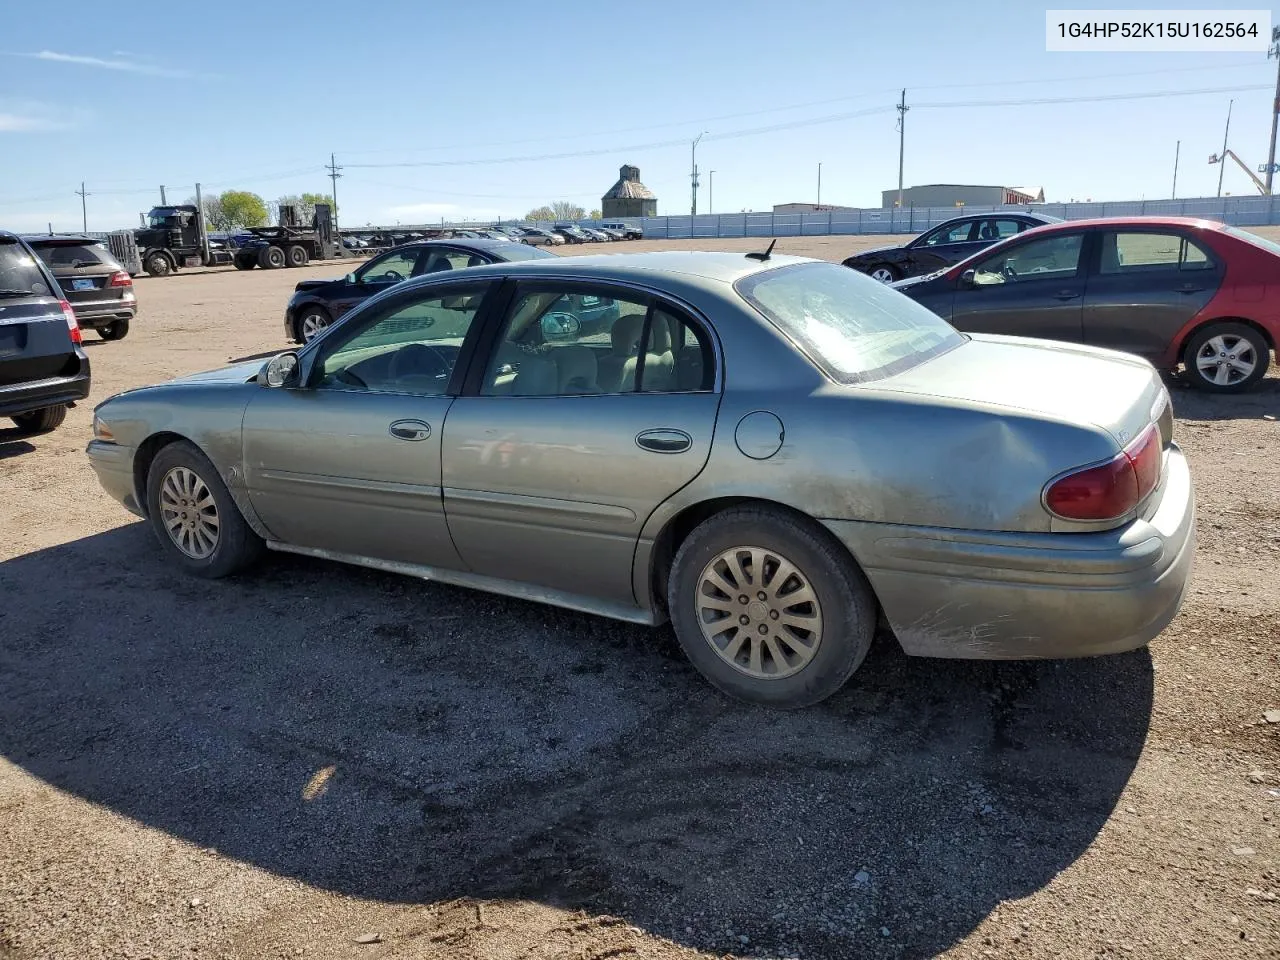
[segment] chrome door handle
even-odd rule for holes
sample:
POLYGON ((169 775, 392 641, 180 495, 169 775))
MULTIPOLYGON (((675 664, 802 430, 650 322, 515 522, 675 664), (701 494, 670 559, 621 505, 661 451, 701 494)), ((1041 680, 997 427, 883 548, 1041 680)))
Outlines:
POLYGON ((427 439, 431 434, 431 427, 423 421, 410 419, 396 421, 390 424, 388 431, 391 436, 397 439, 408 441, 419 441, 427 439))
POLYGON ((692 447, 692 437, 684 431, 666 428, 643 430, 636 438, 636 444, 641 448, 651 452, 667 454, 683 453, 692 447))

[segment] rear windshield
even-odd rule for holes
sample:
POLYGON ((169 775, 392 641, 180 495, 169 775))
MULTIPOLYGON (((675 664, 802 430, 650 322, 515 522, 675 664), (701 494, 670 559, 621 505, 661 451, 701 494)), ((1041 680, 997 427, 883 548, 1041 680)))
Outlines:
POLYGON ((1280 244, 1256 234, 1231 226, 1225 226, 1224 232, 1253 245, 1267 250, 1272 253, 1280 256, 1280 244))
POLYGON ((51 268, 66 267, 89 267, 102 265, 116 269, 122 269, 103 244, 91 244, 32 244, 36 252, 51 268))
POLYGON ((50 296, 51 292, 44 275, 29 252, 17 242, 0 238, 0 299, 9 299, 30 296, 50 296))
POLYGON ((510 243, 492 249, 507 261, 516 261, 546 258, 556 258, 555 254, 550 253, 538 247, 522 243, 510 243))
POLYGON ((906 296, 869 277, 844 266, 828 263, 800 263, 745 277, 734 285, 738 292, 801 349, 830 379, 847 384, 871 381, 902 372, 965 343, 965 338, 944 320, 906 296))

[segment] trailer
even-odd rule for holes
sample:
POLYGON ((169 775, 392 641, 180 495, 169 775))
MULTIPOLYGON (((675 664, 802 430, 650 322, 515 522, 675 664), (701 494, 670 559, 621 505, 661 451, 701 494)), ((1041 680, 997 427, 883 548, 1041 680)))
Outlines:
POLYGON ((299 225, 296 207, 289 205, 281 205, 279 226, 250 228, 246 232, 252 235, 252 239, 237 247, 231 255, 231 261, 237 269, 250 270, 256 266, 265 269, 305 266, 309 261, 341 258, 357 255, 343 247, 332 219, 331 210, 329 204, 317 204, 310 227, 299 225))

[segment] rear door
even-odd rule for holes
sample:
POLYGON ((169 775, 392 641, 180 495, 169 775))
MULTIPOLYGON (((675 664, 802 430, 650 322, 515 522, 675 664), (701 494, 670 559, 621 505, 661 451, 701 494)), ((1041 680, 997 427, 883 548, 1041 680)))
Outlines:
POLYGON ((633 605, 632 563, 641 528, 655 508, 698 475, 708 458, 719 401, 716 355, 710 329, 679 307, 634 288, 565 280, 518 283, 506 312, 446 420, 442 453, 445 509, 452 538, 468 568, 480 574, 633 605))
POLYGON ((1213 298, 1222 282, 1224 267, 1207 248, 1200 245, 1186 232, 1164 228, 1129 228, 1101 230, 1091 262, 1084 302, 1083 329, 1086 343, 1135 353, 1156 361, 1167 349, 1174 336, 1213 298))
POLYGON ((950 321, 957 329, 968 332, 1012 335, 1079 342, 1083 339, 1083 297, 1085 285, 1084 252, 1090 231, 1076 230, 1035 237, 1007 245, 975 265, 972 284, 959 283, 954 294, 950 321))

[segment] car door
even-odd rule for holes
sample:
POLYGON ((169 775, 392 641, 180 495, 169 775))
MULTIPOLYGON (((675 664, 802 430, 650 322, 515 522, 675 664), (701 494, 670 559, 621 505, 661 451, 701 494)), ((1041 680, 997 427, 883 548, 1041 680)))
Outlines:
POLYGON ((977 221, 967 220, 942 225, 914 240, 905 248, 908 277, 936 271, 958 262, 975 249, 970 243, 977 221))
POLYGON ((448 412, 442 449, 444 500, 450 533, 465 563, 476 573, 629 605, 635 604, 631 565, 641 529, 655 508, 698 475, 708 459, 719 400, 716 354, 710 329, 679 307, 639 289, 566 280, 519 283, 464 391, 448 412), (607 318, 600 308, 606 301, 614 308, 607 318))
POLYGON ((1163 228, 1126 227, 1098 231, 1098 242, 1091 260, 1084 300, 1083 330, 1085 342, 1135 353, 1154 361, 1164 353, 1174 336, 1213 298, 1222 282, 1223 265, 1185 232, 1163 228))
POLYGON ((1079 342, 1083 339, 1082 321, 1085 274, 1082 255, 1089 232, 1084 229, 1039 236, 1001 246, 990 256, 980 260, 958 280, 952 302, 951 322, 957 329, 968 332, 1013 335, 1079 342))
POLYGON ((441 493, 441 440, 444 423, 482 312, 496 283, 474 281, 415 287, 386 299, 301 353, 302 383, 299 387, 263 388, 248 404, 243 423, 244 475, 252 507, 276 538, 295 545, 377 560, 455 568, 462 564, 447 532, 441 493))
POLYGON ((390 250, 369 261, 348 276, 340 289, 336 291, 330 300, 335 320, 360 303, 414 275, 419 259, 425 251, 423 247, 415 246, 390 250))

